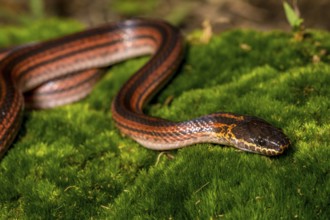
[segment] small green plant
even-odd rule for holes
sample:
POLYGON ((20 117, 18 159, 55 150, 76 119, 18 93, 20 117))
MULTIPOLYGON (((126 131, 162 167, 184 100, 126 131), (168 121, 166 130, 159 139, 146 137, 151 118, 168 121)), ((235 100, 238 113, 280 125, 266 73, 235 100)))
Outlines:
POLYGON ((33 18, 36 19, 40 19, 44 17, 44 4, 42 0, 30 0, 29 3, 30 12, 33 18))
POLYGON ((285 1, 284 0, 283 5, 286 17, 294 33, 294 38, 299 41, 303 39, 304 34, 304 30, 303 23, 304 21, 300 16, 296 0, 293 7, 285 1))

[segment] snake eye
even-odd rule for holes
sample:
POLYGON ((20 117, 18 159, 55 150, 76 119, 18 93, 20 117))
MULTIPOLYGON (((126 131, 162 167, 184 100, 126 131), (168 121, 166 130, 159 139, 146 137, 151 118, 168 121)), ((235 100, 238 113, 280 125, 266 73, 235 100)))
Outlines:
POLYGON ((260 137, 256 139, 255 143, 260 146, 264 146, 266 143, 266 141, 262 138, 260 137))

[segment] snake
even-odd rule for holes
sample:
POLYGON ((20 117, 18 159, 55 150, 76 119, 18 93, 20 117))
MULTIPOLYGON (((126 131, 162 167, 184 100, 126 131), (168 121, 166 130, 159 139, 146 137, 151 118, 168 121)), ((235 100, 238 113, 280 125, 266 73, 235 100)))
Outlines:
POLYGON ((98 70, 135 57, 150 55, 148 61, 127 80, 113 99, 110 107, 113 120, 120 133, 134 140, 144 147, 149 149, 163 151, 176 149, 200 143, 208 143, 234 147, 240 150, 268 156, 281 155, 290 146, 290 141, 283 131, 258 117, 241 114, 225 112, 213 113, 189 120, 183 121, 173 121, 158 117, 154 117, 144 113, 144 108, 151 98, 165 86, 183 63, 186 42, 180 29, 163 20, 138 18, 119 21, 88 29, 75 33, 42 42, 32 43, 0 51, 0 156, 2 157, 13 144, 23 122, 22 117, 24 108, 46 109, 77 101, 87 96, 95 83, 103 76, 98 70))

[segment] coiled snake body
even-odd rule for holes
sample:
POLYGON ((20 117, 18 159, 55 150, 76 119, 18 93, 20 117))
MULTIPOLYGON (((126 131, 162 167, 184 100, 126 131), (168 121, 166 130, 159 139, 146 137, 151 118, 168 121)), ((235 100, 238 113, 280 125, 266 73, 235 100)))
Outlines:
POLYGON ((205 142, 233 146, 242 150, 272 156, 282 154, 289 145, 289 140, 280 129, 274 127, 265 121, 256 117, 227 113, 215 113, 191 120, 182 122, 176 122, 149 116, 143 113, 143 107, 155 92, 159 90, 171 77, 182 61, 183 53, 183 40, 180 32, 174 27, 163 21, 136 19, 115 23, 74 34, 57 39, 16 48, 2 52, 0 56, 0 107, 0 156, 4 154, 13 141, 20 127, 24 103, 23 92, 26 104, 35 108, 47 108, 68 103, 85 97, 91 90, 93 84, 100 78, 100 74, 95 70, 127 59, 147 54, 152 54, 150 60, 127 81, 113 100, 111 108, 113 119, 121 132, 135 140, 145 147, 156 150, 167 150, 179 148, 197 143, 205 142))

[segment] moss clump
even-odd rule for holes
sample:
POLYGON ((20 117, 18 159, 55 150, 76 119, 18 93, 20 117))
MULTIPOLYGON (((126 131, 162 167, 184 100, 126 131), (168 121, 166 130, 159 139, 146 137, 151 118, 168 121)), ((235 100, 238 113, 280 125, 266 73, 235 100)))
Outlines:
MULTIPOLYGON (((329 163, 330 80, 330 33, 311 31, 310 36, 301 42, 294 42, 289 34, 278 32, 264 33, 238 30, 224 33, 215 37, 206 45, 188 45, 186 59, 180 71, 170 84, 154 98, 146 110, 150 114, 174 120, 183 120, 217 111, 226 111, 258 116, 282 128, 292 141, 292 146, 284 156, 271 158, 241 152, 231 148, 205 144, 197 145, 165 154, 145 149, 133 141, 121 136, 114 126, 109 109, 112 98, 126 79, 149 58, 134 59, 112 67, 88 98, 78 103, 46 111, 26 112, 22 131, 10 150, 0 163, 0 218, 60 218, 73 219, 91 218, 130 219, 134 217, 141 219, 196 218, 204 219, 225 217, 233 219, 242 218, 278 219, 283 218, 325 219, 330 214, 328 209, 330 192, 329 163), (169 97, 173 97, 173 101, 168 105, 169 97)), ((13 43, 24 41, 37 40, 29 28, 25 28, 13 43)), ((63 32, 57 29, 56 34, 65 33, 80 27, 76 24, 56 21, 53 28, 67 26, 63 32)), ((8 28, 0 33, 0 45, 9 44, 6 36, 13 28, 8 28)), ((41 25, 40 34, 49 30, 48 25, 41 25)))
POLYGON ((1 27, 0 40, 0 48, 22 44, 28 42, 35 42, 44 40, 52 38, 77 31, 82 29, 82 25, 77 22, 72 20, 70 21, 62 22, 56 19, 47 19, 33 22, 29 22, 26 26, 15 27, 11 26, 5 26, 1 27))

